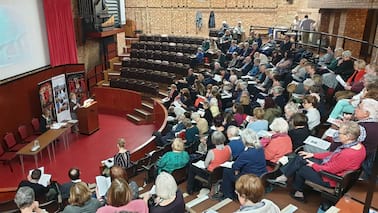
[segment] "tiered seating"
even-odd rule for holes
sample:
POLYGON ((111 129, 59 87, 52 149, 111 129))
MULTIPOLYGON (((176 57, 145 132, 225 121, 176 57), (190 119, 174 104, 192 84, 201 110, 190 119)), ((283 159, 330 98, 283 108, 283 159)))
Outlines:
POLYGON ((152 70, 165 72, 178 74, 179 75, 186 75, 187 71, 190 67, 189 65, 180 63, 162 61, 160 60, 156 60, 148 59, 150 60, 133 58, 130 60, 126 60, 122 61, 122 66, 123 68, 127 67, 132 68, 139 68, 152 70))
POLYGON ((133 79, 124 78, 120 78, 118 79, 111 79, 110 84, 111 87, 115 88, 119 88, 132 90, 150 94, 157 95, 158 93, 159 87, 158 83, 148 81, 133 79))
POLYGON ((176 76, 174 74, 160 71, 156 71, 147 69, 139 69, 135 68, 123 67, 121 70, 121 77, 127 78, 142 79, 140 80, 154 81, 157 79, 162 83, 170 84, 174 80, 176 76))

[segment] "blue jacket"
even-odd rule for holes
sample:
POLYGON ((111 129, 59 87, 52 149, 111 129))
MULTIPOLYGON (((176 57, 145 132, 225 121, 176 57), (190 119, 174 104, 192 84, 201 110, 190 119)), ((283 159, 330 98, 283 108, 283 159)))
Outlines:
POLYGON ((252 148, 248 147, 250 148, 246 148, 246 150, 242 152, 234 163, 232 167, 233 171, 239 171, 240 175, 247 174, 254 174, 260 177, 263 173, 267 172, 266 166, 266 162, 265 158, 264 151, 262 148, 258 149, 252 148))
POLYGON ((244 147, 245 148, 243 143, 241 139, 240 138, 238 139, 234 139, 230 140, 229 144, 227 145, 231 148, 232 154, 233 159, 235 159, 239 157, 240 153, 241 153, 244 151, 244 147))

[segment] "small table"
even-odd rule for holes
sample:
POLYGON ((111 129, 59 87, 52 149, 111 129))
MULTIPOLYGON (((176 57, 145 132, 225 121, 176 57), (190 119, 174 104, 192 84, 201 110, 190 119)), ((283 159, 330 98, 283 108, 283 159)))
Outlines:
POLYGON ((63 142, 66 150, 68 147, 68 137, 66 133, 71 128, 72 124, 68 123, 65 126, 59 129, 50 129, 35 139, 39 141, 40 148, 37 150, 33 152, 31 150, 34 145, 34 141, 31 142, 18 151, 17 154, 20 158, 20 161, 22 169, 22 174, 25 175, 23 156, 27 155, 28 156, 34 156, 34 157, 36 168, 38 168, 38 154, 42 152, 43 148, 44 150, 47 146, 47 149, 50 161, 51 163, 50 144, 51 144, 54 160, 55 158, 55 154, 54 141, 61 136, 62 136, 63 142))

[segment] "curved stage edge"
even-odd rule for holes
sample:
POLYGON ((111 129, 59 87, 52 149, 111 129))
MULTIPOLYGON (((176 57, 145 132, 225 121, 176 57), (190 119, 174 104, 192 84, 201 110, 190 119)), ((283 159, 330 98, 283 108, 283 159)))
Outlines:
MULTIPOLYGON (((125 117, 127 113, 133 112, 135 108, 142 108, 142 94, 134 91, 123 89, 104 87, 95 87, 93 91, 95 98, 98 103, 99 111, 101 113, 108 113, 115 114, 120 116, 125 117)), ((167 121, 168 113, 165 107, 161 104, 159 100, 155 98, 151 98, 153 101, 154 110, 153 108, 153 117, 154 131, 162 131, 166 127, 167 121)), ((148 140, 141 144, 135 149, 131 151, 131 160, 136 161, 140 159, 145 156, 145 154, 150 152, 156 149, 155 136, 151 136, 148 140)), ((152 132, 149 134, 152 135, 152 132)))
MULTIPOLYGON (((134 91, 129 90, 112 88, 104 87, 96 87, 93 91, 93 95, 98 103, 99 111, 101 113, 119 115, 117 116, 125 117, 127 113, 131 113, 135 108, 140 108, 142 105, 142 94, 134 91)), ((165 127, 167 123, 167 119, 168 115, 166 108, 162 105, 158 99, 152 98, 154 107, 153 112, 153 117, 154 131, 162 131, 165 127)), ((156 149, 155 136, 151 136, 149 139, 139 145, 138 147, 131 151, 131 160, 136 161, 140 159, 145 156, 145 154, 150 152, 156 149)), ((16 191, 18 187, 8 187, 6 188, 0 188, 0 202, 9 200, 13 199, 16 191)), ((151 133, 145 133, 152 135, 152 131, 151 133)))

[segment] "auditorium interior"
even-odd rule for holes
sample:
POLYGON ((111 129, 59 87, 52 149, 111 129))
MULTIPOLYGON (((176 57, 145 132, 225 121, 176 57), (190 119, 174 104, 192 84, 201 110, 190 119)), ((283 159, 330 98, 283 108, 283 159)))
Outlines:
POLYGON ((378 212, 378 76, 378 0, 95 0, 1 0, 0 8, 0 212, 41 212, 42 208, 49 212, 233 212, 339 212, 343 213, 378 212), (124 187, 123 200, 116 202, 119 191, 115 187, 124 187), (27 193, 34 194, 29 202, 27 193))

